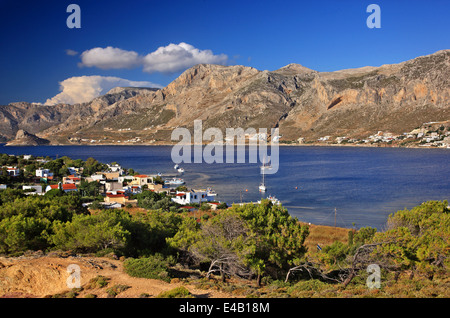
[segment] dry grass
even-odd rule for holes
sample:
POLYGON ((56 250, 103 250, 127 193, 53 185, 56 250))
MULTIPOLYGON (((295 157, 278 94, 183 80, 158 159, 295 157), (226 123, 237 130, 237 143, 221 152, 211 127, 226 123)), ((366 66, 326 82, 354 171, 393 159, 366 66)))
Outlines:
POLYGON ((309 252, 317 251, 317 243, 322 247, 329 245, 336 241, 339 241, 345 244, 349 243, 348 242, 348 233, 350 229, 329 226, 309 224, 310 233, 305 241, 305 245, 308 249, 309 252))

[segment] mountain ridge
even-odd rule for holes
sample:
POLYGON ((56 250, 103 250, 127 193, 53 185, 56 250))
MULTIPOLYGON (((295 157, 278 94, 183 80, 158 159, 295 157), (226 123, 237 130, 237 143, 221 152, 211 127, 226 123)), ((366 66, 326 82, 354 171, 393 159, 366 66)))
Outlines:
POLYGON ((365 136, 381 130, 397 133, 409 131, 425 122, 446 120, 450 119, 450 49, 440 51, 396 64, 387 64, 377 67, 372 66, 328 72, 317 72, 294 62, 274 71, 260 70, 251 67, 239 65, 228 66, 208 64, 198 64, 188 69, 162 89, 116 88, 86 103, 70 105, 66 104, 47 106, 21 102, 0 106, 0 134, 11 141, 20 128, 56 144, 92 144, 141 143, 145 144, 170 143, 172 130, 178 126, 192 129, 195 118, 203 120, 203 128, 216 127, 225 132, 225 128, 279 128, 284 141, 297 140, 300 136, 312 141, 324 135, 365 136))

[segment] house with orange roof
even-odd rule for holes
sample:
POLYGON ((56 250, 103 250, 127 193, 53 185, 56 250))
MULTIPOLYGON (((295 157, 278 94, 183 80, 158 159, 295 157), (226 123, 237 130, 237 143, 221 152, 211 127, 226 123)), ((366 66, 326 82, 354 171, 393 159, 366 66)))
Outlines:
POLYGON ((151 176, 145 175, 137 175, 133 176, 133 181, 132 179, 131 185, 135 185, 142 186, 144 185, 153 183, 153 179, 151 176))
POLYGON ((70 183, 68 184, 63 184, 59 183, 59 184, 52 185, 48 185, 45 190, 46 193, 51 190, 54 189, 60 189, 67 193, 69 192, 78 191, 77 185, 75 184, 70 183))
POLYGON ((117 193, 115 194, 111 193, 107 193, 105 198, 104 201, 104 202, 111 203, 119 203, 125 206, 131 204, 129 205, 136 206, 137 204, 137 200, 130 200, 128 195, 127 195, 124 193, 117 191, 117 193))
POLYGON ((74 175, 70 175, 66 177, 63 177, 63 184, 71 184, 69 183, 76 184, 80 184, 81 182, 81 178, 78 176, 74 175))

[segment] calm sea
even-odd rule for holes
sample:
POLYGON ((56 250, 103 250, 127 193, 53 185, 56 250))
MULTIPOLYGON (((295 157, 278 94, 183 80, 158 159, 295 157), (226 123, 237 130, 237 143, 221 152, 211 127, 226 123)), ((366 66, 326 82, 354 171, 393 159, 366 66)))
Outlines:
MULTIPOLYGON (((279 169, 277 173, 265 177, 268 190, 264 196, 272 195, 279 199, 292 215, 303 221, 315 224, 334 225, 336 208, 336 226, 353 227, 373 226, 382 231, 389 214, 405 208, 411 208, 427 200, 450 200, 450 149, 416 149, 337 147, 280 147, 279 169)), ((177 175, 171 156, 171 146, 35 146, 10 147, 0 146, 0 153, 17 154, 31 154, 37 156, 49 156, 53 158, 64 156, 85 160, 91 156, 104 163, 117 162, 126 168, 132 168, 142 174, 156 174, 177 175)), ((230 204, 234 202, 255 202, 262 198, 258 188, 261 181, 260 164, 239 163, 225 164, 190 163, 180 165, 186 170, 182 176, 189 187, 196 188, 212 187, 219 195, 218 200, 230 204)))

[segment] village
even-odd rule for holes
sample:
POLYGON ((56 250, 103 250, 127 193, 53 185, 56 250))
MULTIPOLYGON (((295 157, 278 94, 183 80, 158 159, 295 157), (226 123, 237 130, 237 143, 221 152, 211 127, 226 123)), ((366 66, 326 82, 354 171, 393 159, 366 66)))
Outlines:
MULTIPOLYGON (((333 138, 332 136, 325 136, 317 138, 317 143, 331 145, 344 145, 377 146, 416 147, 450 148, 450 124, 447 120, 446 122, 433 122, 425 123, 420 127, 418 127, 409 132, 405 132, 401 134, 396 134, 389 132, 379 131, 365 138, 359 139, 346 136, 338 136, 333 138)), ((305 138, 301 137, 296 141, 300 144, 313 143, 305 141, 305 138)))
POLYGON ((20 163, 16 165, 3 165, 0 171, 0 190, 10 188, 23 190, 28 195, 45 195, 52 192, 61 191, 65 193, 78 195, 87 199, 92 198, 94 200, 86 200, 82 205, 88 208, 92 207, 106 209, 114 209, 138 207, 137 195, 148 191, 159 194, 170 199, 177 209, 192 212, 202 207, 212 211, 216 210, 218 206, 224 207, 224 203, 216 201, 217 193, 209 187, 204 189, 191 189, 187 188, 183 179, 179 177, 172 177, 164 179, 162 174, 147 175, 135 173, 133 169, 123 169, 118 163, 97 165, 105 168, 88 175, 83 166, 70 166, 63 169, 65 173, 61 174, 61 170, 46 168, 52 161, 51 159, 35 158, 30 155, 18 156, 3 154, 1 162, 5 162, 5 156, 9 156, 8 161, 20 163), (37 169, 31 169, 37 165, 37 169))

